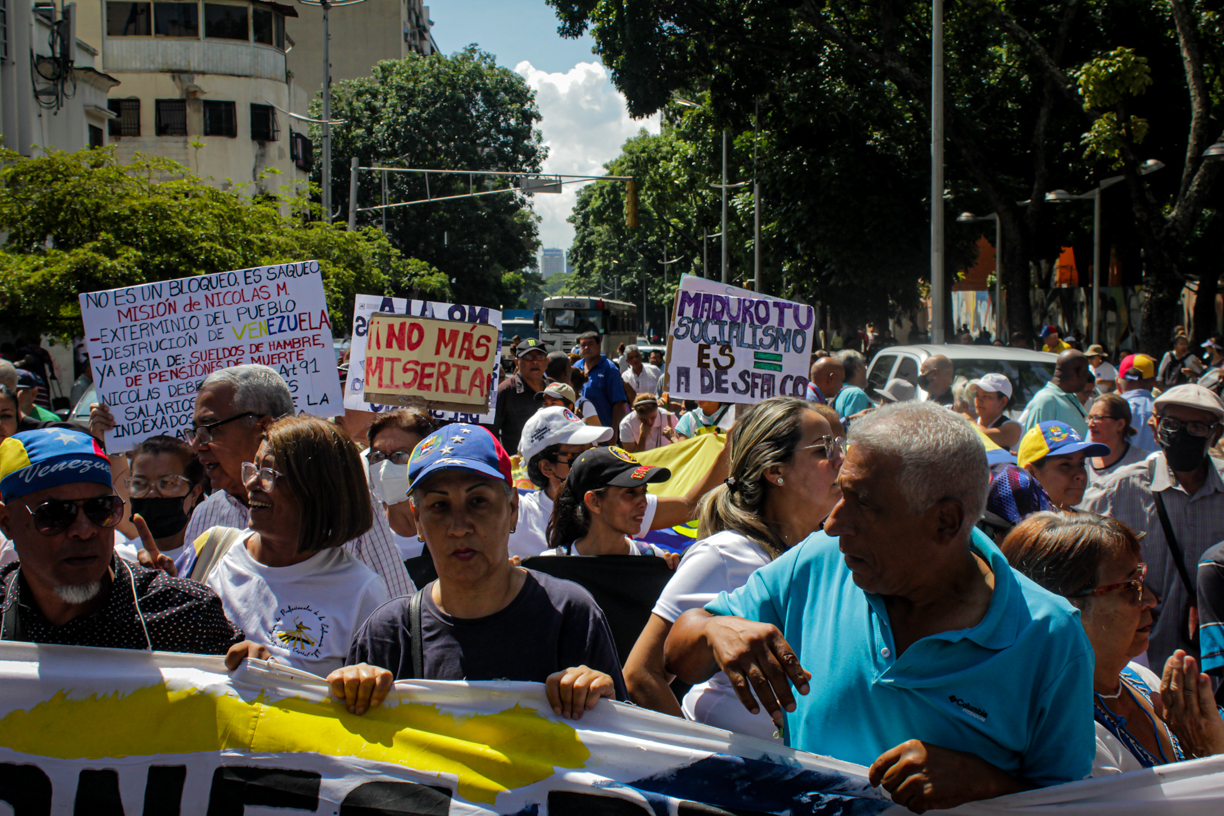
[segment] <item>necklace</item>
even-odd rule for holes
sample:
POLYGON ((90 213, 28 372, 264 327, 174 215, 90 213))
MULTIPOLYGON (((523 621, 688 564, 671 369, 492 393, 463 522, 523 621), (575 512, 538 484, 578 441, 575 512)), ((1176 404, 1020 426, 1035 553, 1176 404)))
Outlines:
POLYGON ((1105 694, 1098 692, 1094 692, 1097 696, 1103 699, 1115 699, 1119 698, 1123 691, 1123 687, 1120 682, 1118 689, 1115 693, 1111 694, 1105 694))

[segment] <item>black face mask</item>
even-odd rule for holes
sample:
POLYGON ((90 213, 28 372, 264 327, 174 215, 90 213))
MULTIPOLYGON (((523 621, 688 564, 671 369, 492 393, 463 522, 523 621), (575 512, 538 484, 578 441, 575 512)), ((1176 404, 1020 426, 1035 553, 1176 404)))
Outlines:
POLYGON ((1176 472, 1189 473, 1197 470, 1206 460, 1211 438, 1198 437, 1191 434, 1188 430, 1183 428, 1177 431, 1171 431, 1163 429, 1158 430, 1158 441, 1170 468, 1176 472))
POLYGON ((133 515, 139 514, 146 522, 154 539, 163 539, 177 534, 187 526, 189 516, 183 509, 184 497, 165 498, 161 497, 150 497, 148 498, 132 498, 130 503, 133 515))

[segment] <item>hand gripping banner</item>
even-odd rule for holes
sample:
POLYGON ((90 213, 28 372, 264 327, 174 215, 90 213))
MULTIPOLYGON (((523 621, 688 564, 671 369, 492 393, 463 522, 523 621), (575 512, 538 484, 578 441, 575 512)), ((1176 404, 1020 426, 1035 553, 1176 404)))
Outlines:
MULTIPOLYGON (((349 816, 456 814, 686 816, 745 814, 871 814, 902 811, 866 782, 864 768, 776 746, 631 706, 603 701, 576 723, 554 715, 537 683, 399 682, 383 707, 357 718, 330 699, 320 678, 256 661, 229 675, 217 657, 7 643, 0 645, 0 813, 5 802, 16 816, 51 814, 185 814, 301 813, 349 816)), ((1219 812, 1224 794, 1224 761, 1217 758, 1038 791, 965 807, 956 812, 1102 814, 1219 812)))

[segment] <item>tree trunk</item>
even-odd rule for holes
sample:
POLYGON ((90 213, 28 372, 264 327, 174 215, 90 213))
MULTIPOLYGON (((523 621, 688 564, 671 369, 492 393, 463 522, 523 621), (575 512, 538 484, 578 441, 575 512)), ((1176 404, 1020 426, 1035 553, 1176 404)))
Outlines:
POLYGON ((1029 292, 1031 287, 1027 230, 1017 208, 1004 208, 1002 213, 1003 273, 1001 281, 1009 337, 1020 334, 1032 340, 1033 324, 1032 307, 1029 292))
POLYGON ((1153 253, 1145 241, 1144 254, 1144 288, 1146 296, 1142 309, 1142 323, 1140 337, 1140 347, 1136 350, 1159 360, 1165 351, 1172 347, 1172 330, 1179 322, 1179 301, 1183 284, 1175 259, 1161 246, 1153 253))
POLYGON ((1216 299, 1218 291, 1218 270, 1200 277, 1197 288, 1196 298, 1193 313, 1193 326, 1191 338, 1191 351, 1199 349, 1205 340, 1216 333, 1216 299))

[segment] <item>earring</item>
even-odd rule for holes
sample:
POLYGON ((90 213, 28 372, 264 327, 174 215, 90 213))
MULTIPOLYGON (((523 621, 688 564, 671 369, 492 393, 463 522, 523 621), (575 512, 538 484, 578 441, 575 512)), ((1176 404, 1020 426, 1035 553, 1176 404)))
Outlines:
POLYGON ((418 535, 417 538, 418 541, 422 543, 424 543, 424 540, 422 536, 418 535))
POLYGON ((781 486, 785 483, 784 482, 783 478, 779 478, 777 481, 777 485, 781 486))
POLYGON ((510 531, 512 534, 516 532, 516 527, 512 527, 510 531))

